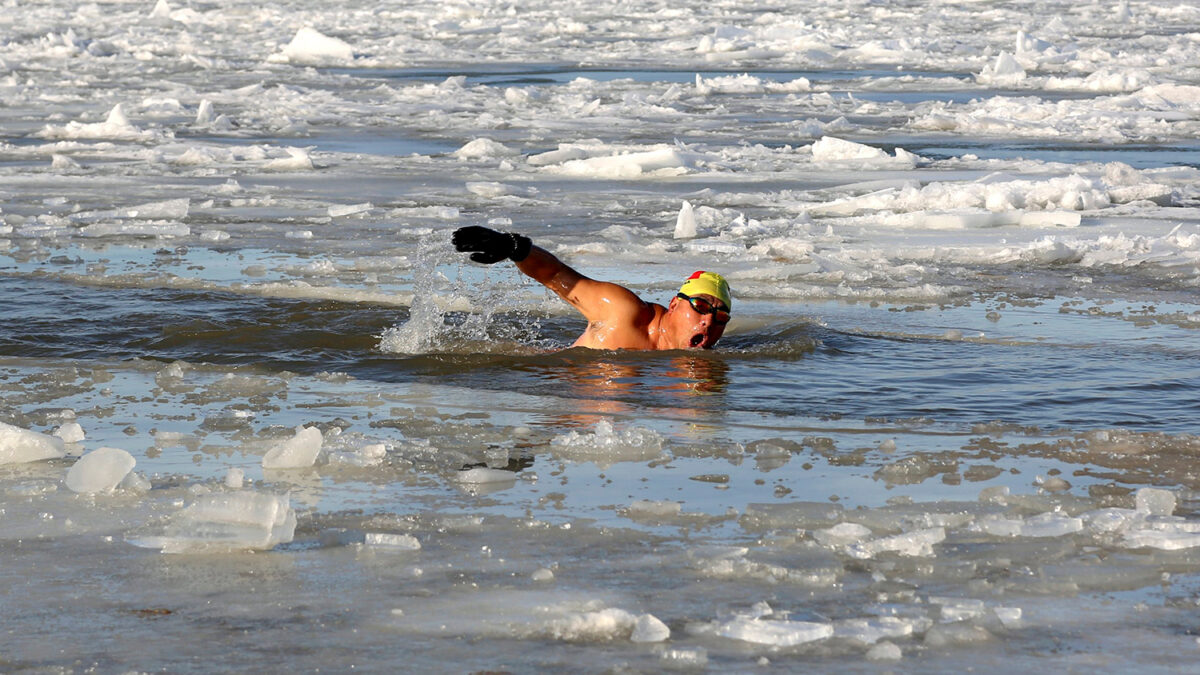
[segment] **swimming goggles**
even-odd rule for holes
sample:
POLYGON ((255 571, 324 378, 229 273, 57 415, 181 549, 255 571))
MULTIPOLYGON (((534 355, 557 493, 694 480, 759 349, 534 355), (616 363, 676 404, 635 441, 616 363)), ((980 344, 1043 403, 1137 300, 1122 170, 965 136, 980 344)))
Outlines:
POLYGON ((687 301, 695 312, 699 314, 712 314, 714 323, 723 324, 728 323, 731 317, 730 311, 722 306, 717 305, 701 297, 697 297, 689 296, 681 292, 677 294, 677 297, 687 301))

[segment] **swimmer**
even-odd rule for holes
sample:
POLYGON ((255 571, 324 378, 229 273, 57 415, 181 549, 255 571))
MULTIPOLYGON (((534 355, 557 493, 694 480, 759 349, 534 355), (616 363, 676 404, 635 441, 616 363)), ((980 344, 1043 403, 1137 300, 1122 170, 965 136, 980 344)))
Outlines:
POLYGON ((645 301, 624 286, 587 278, 544 249, 532 244, 529 238, 515 233, 500 232, 479 226, 467 226, 454 231, 452 241, 458 252, 469 252, 471 261, 490 265, 506 259, 512 259, 521 272, 544 285, 580 312, 588 321, 587 328, 572 346, 597 349, 630 350, 711 349, 720 339, 730 318, 731 298, 727 282, 720 274, 699 270, 685 281, 678 294, 665 306, 645 301))

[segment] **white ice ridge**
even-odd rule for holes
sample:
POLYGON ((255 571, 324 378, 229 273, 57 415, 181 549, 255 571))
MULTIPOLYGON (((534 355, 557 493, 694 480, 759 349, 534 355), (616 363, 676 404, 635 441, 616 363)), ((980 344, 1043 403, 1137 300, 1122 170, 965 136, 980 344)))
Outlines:
POLYGON ((613 179, 624 179, 648 176, 658 177, 683 175, 710 161, 706 155, 671 145, 635 146, 617 146, 595 143, 560 144, 559 149, 531 156, 527 160, 530 165, 555 173, 582 178, 613 179))
POLYGON ((884 150, 867 145, 830 136, 824 136, 810 146, 814 162, 821 164, 850 164, 875 168, 910 169, 915 167, 919 157, 901 148, 896 148, 894 156, 889 156, 884 150))
POLYGON ((66 455, 63 439, 0 422, 0 465, 24 463, 61 458, 66 455))
POLYGON ((292 541, 296 524, 296 517, 287 497, 247 491, 204 495, 172 516, 162 535, 133 538, 130 542, 142 547, 159 549, 165 553, 174 553, 237 550, 269 550, 279 544, 292 541))
POLYGON ((109 112, 104 122, 87 123, 71 121, 64 126, 47 125, 35 135, 48 139, 98 139, 143 142, 160 141, 174 137, 171 132, 163 130, 143 130, 133 125, 126 115, 122 104, 118 103, 109 112))

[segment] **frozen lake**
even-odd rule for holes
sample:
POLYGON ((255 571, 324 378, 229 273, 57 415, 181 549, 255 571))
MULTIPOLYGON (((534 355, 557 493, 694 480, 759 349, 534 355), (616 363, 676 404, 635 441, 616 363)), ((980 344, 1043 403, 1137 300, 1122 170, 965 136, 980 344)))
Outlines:
POLYGON ((8 3, 0 21, 0 451, 0 670, 11 671, 705 671, 1174 671, 1191 666, 1200 647, 1200 429, 1200 299, 1200 8, 1177 2, 839 5, 637 2, 611 8, 575 3, 70 2, 8 3), (721 271, 733 285, 734 319, 716 351, 632 353, 567 349, 585 322, 508 263, 483 269, 451 250, 450 232, 475 223, 523 233, 591 277, 618 282, 664 304, 694 269, 721 271))

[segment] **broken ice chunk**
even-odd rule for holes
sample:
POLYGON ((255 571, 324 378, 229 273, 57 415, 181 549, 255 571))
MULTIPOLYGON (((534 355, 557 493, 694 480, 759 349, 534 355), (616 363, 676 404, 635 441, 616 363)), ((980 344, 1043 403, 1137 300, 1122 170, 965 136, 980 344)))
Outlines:
POLYGON ((171 519, 163 535, 130 540, 136 545, 148 548, 156 548, 168 553, 213 550, 268 550, 279 544, 292 541, 297 520, 287 497, 244 491, 231 493, 203 495, 194 503, 177 512, 171 519))
POLYGON ((631 641, 636 642, 648 643, 653 642, 662 642, 666 640, 670 637, 670 630, 668 626, 656 617, 650 614, 642 614, 636 619, 630 639, 631 641))
POLYGON ((946 537, 945 529, 941 527, 936 527, 909 532, 869 541, 853 543, 847 547, 847 553, 853 557, 861 559, 869 559, 880 553, 887 552, 894 552, 904 556, 930 556, 934 554, 932 545, 943 541, 946 537))
POLYGON ((23 463, 60 458, 66 456, 63 439, 0 422, 0 465, 5 464, 23 463))
POLYGON ((417 538, 409 534, 400 534, 371 532, 365 534, 364 541, 364 545, 373 547, 388 548, 398 550, 416 551, 421 549, 421 544, 417 538))
POLYGON ((829 624, 800 621, 778 620, 768 620, 746 617, 738 617, 719 626, 716 632, 720 636, 752 643, 784 647, 797 645, 824 639, 832 636, 834 632, 833 626, 829 624))
POLYGON ((1141 488, 1135 493, 1136 511, 1151 515, 1169 516, 1173 514, 1176 503, 1175 495, 1169 490, 1150 488, 1141 488))
POLYGON ((262 466, 267 469, 286 469, 307 468, 313 466, 321 449, 323 442, 323 437, 319 429, 312 427, 298 427, 296 435, 267 452, 262 461, 262 466))
POLYGON ((76 422, 65 422, 52 434, 61 439, 66 443, 75 443, 84 440, 85 436, 84 432, 80 424, 76 422))
POLYGON ((66 477, 66 486, 76 493, 90 494, 101 493, 111 493, 126 477, 136 465, 136 461, 128 451, 117 448, 103 447, 82 456, 68 471, 66 477))

